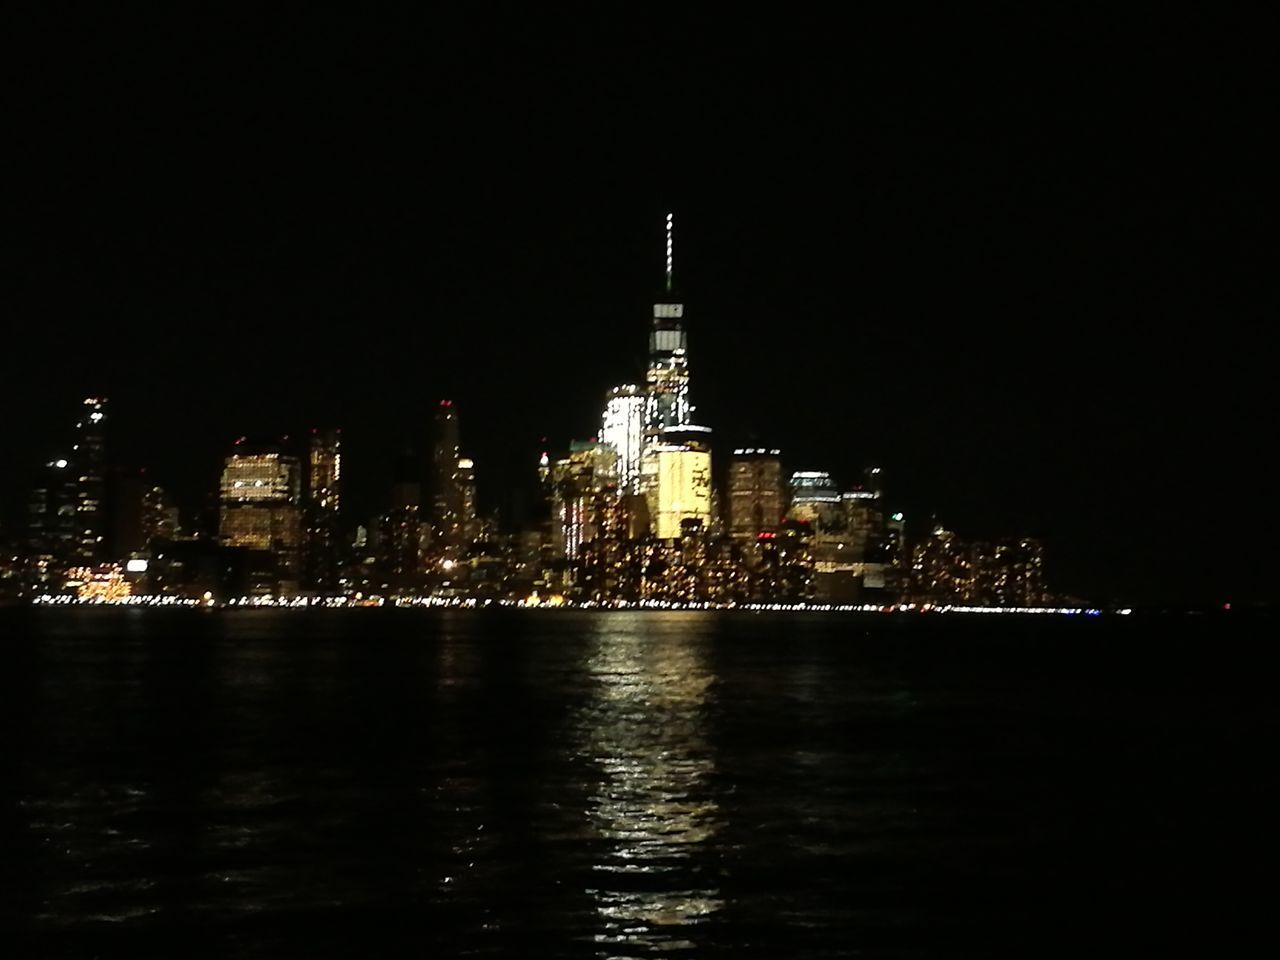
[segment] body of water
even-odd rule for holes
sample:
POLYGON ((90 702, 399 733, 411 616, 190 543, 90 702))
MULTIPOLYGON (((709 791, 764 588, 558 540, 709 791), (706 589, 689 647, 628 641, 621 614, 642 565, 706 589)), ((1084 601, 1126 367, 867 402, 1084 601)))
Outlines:
POLYGON ((1052 956, 1236 947, 1269 927, 1277 848, 1276 680, 1270 623, 1239 618, 1027 618, 623 612, 0 609, 0 743, 3 747, 3 939, 22 957, 315 957, 319 956, 724 957, 1052 956))

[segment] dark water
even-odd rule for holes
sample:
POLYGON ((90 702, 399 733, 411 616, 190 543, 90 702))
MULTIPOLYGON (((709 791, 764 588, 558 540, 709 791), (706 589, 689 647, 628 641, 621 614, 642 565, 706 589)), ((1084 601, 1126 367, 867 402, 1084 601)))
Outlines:
POLYGON ((1080 621, 622 613, 0 610, 3 773, 3 935, 10 957, 280 957, 284 956, 773 957, 1071 956, 1240 946, 1269 929, 1276 883, 1277 759, 1273 623, 1224 618, 1080 621))

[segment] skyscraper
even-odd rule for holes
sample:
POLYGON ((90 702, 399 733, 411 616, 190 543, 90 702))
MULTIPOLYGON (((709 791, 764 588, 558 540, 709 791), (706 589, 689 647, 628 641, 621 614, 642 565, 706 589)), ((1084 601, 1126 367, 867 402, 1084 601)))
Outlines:
POLYGON ((611 499, 617 498, 617 455, 612 446, 603 443, 575 441, 571 443, 569 456, 554 463, 551 473, 552 513, 552 544, 555 555, 577 560, 584 544, 595 539, 600 525, 601 498, 606 495, 611 499))
POLYGON ((268 552, 274 562, 275 588, 282 593, 293 592, 297 586, 302 535, 301 514, 301 472, 298 458, 283 453, 278 446, 250 444, 241 437, 232 453, 225 461, 220 488, 219 535, 223 544, 268 552))
POLYGON ((68 459, 61 458, 48 462, 44 467, 28 501, 27 533, 28 547, 32 555, 57 563, 67 562, 79 554, 80 540, 80 527, 77 521, 77 506, 79 486, 77 471, 68 459))
POLYGON ((77 439, 72 464, 77 471, 76 519, 77 556, 81 561, 94 562, 103 558, 105 535, 106 414, 107 398, 90 397, 84 400, 81 418, 77 426, 77 439))
POLYGON ((668 213, 666 223, 667 249, 664 293, 653 306, 653 322, 649 342, 649 359, 646 380, 645 432, 647 441, 657 439, 664 429, 682 426, 689 423, 693 409, 689 399, 689 376, 687 352, 687 336, 684 326, 684 306, 675 296, 673 286, 673 215, 668 213))
POLYGON ((459 424, 456 408, 451 400, 442 400, 437 408, 434 420, 435 433, 432 464, 432 524, 434 541, 443 549, 460 543, 463 511, 462 492, 458 474, 458 462, 460 458, 459 424))
POLYGON ((618 481, 620 493, 628 494, 639 493, 640 463, 643 451, 646 401, 644 394, 637 385, 628 384, 613 388, 607 394, 600 435, 600 441, 611 446, 618 455, 618 481))
POLYGON ((786 509, 782 478, 782 469, 779 450, 763 448, 739 448, 734 451, 729 467, 728 485, 729 503, 729 532, 733 539, 746 542, 755 541, 761 532, 777 532, 786 509))
POLYGON ((657 441, 649 443, 642 464, 642 486, 645 491, 653 535, 661 541, 681 538, 686 520, 698 522, 705 531, 711 524, 711 453, 706 446, 696 441, 673 443, 657 441))
POLYGON ((331 592, 337 589, 340 572, 340 532, 339 528, 341 495, 341 431, 336 429, 322 431, 313 429, 310 439, 308 461, 306 520, 306 562, 308 586, 321 591, 331 592))
POLYGON ((480 523, 478 514, 475 463, 471 458, 459 457, 455 477, 459 493, 460 514, 459 519, 461 532, 464 542, 471 543, 480 535, 480 523))

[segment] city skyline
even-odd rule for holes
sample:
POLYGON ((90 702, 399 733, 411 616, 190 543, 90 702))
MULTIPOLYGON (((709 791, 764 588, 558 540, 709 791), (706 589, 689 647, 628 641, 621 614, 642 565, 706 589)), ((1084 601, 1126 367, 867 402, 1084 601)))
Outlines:
POLYGON ((1025 48, 987 42, 979 59, 941 42, 914 49, 909 71, 861 32, 847 52, 825 48, 808 24, 766 38, 753 27, 731 28, 746 50, 770 48, 776 57, 703 56, 689 33, 641 33, 615 66, 548 24, 546 49, 516 53, 530 81, 433 96, 449 58, 420 59, 404 40, 364 74, 327 70, 322 57, 340 31, 320 17, 302 75, 331 95, 326 108, 259 59, 223 83, 224 46, 150 51, 189 65, 181 85, 158 85, 130 64, 94 73, 105 55, 84 38, 65 40, 77 57, 42 90, 51 110, 18 118, 25 184, 18 201, 17 288, 0 379, 12 420, 0 495, 9 527, 37 468, 82 395, 112 397, 123 453, 190 501, 215 481, 224 444, 242 433, 282 434, 341 424, 347 446, 352 509, 374 510, 401 445, 418 437, 441 397, 465 411, 482 502, 527 482, 530 456, 594 432, 603 390, 644 379, 644 327, 663 272, 663 215, 678 211, 678 272, 691 313, 699 409, 723 446, 782 446, 790 466, 855 478, 866 464, 883 464, 910 517, 931 516, 966 535, 1036 533, 1047 543, 1057 583, 1086 597, 1205 603, 1274 597, 1273 521, 1260 491, 1265 446, 1251 436, 1253 418, 1270 407, 1266 354, 1249 346, 1272 301, 1269 242, 1258 205, 1256 97, 1246 56, 1225 62, 1209 38, 1115 49, 1040 28, 1025 48), (354 133, 328 150, 329 109, 354 133), (94 92, 102 75, 119 110, 104 115, 94 92), (112 143, 118 163, 75 147, 79 142, 112 143), (155 151, 151 117, 167 117, 165 148, 155 151), (649 49, 661 49, 667 69, 648 70, 649 49), (426 112, 400 115, 410 90, 426 112), (413 53, 402 87, 393 64, 413 53), (1177 71, 1191 60, 1206 66, 1192 78, 1177 71))

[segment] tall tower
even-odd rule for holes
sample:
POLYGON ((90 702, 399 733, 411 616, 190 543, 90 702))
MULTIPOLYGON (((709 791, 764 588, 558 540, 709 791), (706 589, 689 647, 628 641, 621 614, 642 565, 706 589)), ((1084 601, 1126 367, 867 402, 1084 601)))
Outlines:
POLYGON ((435 415, 435 437, 432 466, 432 525, 435 542, 445 546, 456 545, 460 539, 463 513, 462 490, 458 475, 458 463, 460 456, 460 433, 456 408, 451 400, 441 400, 435 415))
POLYGON ((341 494, 341 435, 338 429, 324 430, 313 429, 310 439, 308 459, 306 519, 307 579, 311 588, 327 592, 337 590, 339 576, 339 513, 341 494))
POLYGON ((617 469, 619 491, 625 494, 639 494, 640 467, 643 450, 646 395, 637 385, 628 384, 612 388, 607 394, 600 435, 600 441, 613 447, 618 457, 617 469))
POLYGON ((689 400, 689 378, 687 354, 687 336, 683 324, 684 306, 675 296, 673 285, 673 214, 668 213, 666 220, 666 254, 665 289, 662 297, 653 306, 653 322, 649 343, 649 359, 646 380, 645 434, 648 441, 656 440, 665 429, 684 426, 689 423, 692 410, 689 400))
POLYGON ((76 505, 77 531, 77 554, 80 560, 90 562, 101 559, 104 548, 105 532, 105 472, 106 397, 84 399, 81 419, 77 426, 78 434, 73 463, 78 469, 76 505))

